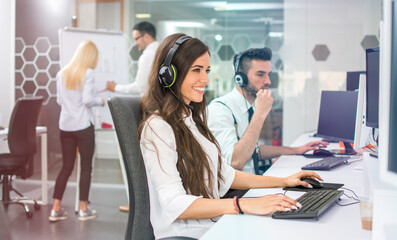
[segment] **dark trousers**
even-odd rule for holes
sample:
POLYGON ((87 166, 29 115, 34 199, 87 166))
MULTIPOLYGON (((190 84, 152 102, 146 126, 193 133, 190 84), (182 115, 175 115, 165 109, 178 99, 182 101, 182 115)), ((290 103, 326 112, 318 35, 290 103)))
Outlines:
POLYGON ((80 191, 80 201, 88 201, 89 190, 91 181, 92 162, 95 146, 95 137, 94 128, 91 124, 91 126, 83 130, 72 132, 61 131, 60 134, 62 152, 63 164, 62 168, 60 171, 56 180, 55 188, 53 198, 61 200, 63 196, 66 186, 68 180, 73 170, 76 157, 76 150, 78 146, 81 159, 80 191))

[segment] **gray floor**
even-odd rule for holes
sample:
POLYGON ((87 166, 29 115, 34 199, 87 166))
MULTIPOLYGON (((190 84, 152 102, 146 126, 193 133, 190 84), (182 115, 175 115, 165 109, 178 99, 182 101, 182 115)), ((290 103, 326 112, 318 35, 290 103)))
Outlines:
MULTIPOLYGON (((126 228, 128 214, 118 210, 118 205, 123 205, 127 203, 127 198, 122 180, 120 168, 117 160, 103 160, 97 159, 95 163, 95 167, 93 171, 93 182, 91 186, 90 197, 90 207, 98 211, 98 216, 96 219, 83 222, 79 221, 74 212, 75 186, 75 172, 71 177, 64 195, 62 202, 63 207, 66 209, 69 215, 68 219, 54 223, 48 222, 48 216, 51 209, 54 181, 49 181, 49 204, 34 212, 34 216, 30 219, 27 218, 22 207, 18 205, 11 205, 7 208, 4 208, 4 212, 1 217, 5 217, 11 237, 11 239, 18 240, 33 239, 63 239, 94 239, 98 240, 105 239, 123 239, 126 228)), ((13 186, 25 195, 39 199, 41 195, 41 182, 38 180, 21 180, 17 179, 13 181, 13 186)), ((49 167, 49 175, 56 175, 61 164, 49 167)))

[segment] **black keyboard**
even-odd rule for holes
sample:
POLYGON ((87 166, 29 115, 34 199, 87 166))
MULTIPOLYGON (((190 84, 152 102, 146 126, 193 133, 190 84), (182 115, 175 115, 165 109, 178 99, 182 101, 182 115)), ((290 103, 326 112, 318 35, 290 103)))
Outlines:
POLYGON ((297 219, 312 218, 316 218, 319 216, 329 207, 342 195, 343 195, 343 191, 339 190, 318 190, 312 191, 306 193, 297 199, 298 202, 302 204, 301 208, 296 210, 292 210, 288 212, 283 212, 279 211, 272 214, 272 217, 278 219, 297 219))
POLYGON ((349 157, 327 157, 317 161, 313 162, 302 167, 300 168, 303 170, 329 170, 342 164, 348 164, 348 162, 347 160, 351 158, 349 157))

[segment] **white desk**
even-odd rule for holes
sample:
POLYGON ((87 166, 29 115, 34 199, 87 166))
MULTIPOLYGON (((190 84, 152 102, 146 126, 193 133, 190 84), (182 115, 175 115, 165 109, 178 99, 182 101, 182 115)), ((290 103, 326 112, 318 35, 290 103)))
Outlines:
MULTIPOLYGON (((43 126, 37 126, 36 129, 36 133, 40 136, 41 140, 41 171, 42 193, 42 200, 40 201, 36 201, 40 204, 45 205, 48 203, 48 171, 47 167, 48 163, 47 138, 47 127, 43 126)), ((4 153, 9 152, 8 144, 7 140, 8 132, 8 128, 5 129, 1 130, 0 131, 0 153, 4 153)))
MULTIPOLYGON (((269 216, 257 216, 248 214, 238 215, 224 215, 201 239, 207 240, 224 239, 234 239, 238 240, 245 239, 284 239, 288 240, 305 239, 371 239, 371 231, 362 230, 361 225, 359 204, 347 206, 339 206, 334 204, 316 220, 308 220, 296 219, 292 220, 274 219, 269 216)), ((363 163, 361 161, 338 167, 330 171, 318 171, 324 182, 339 183, 344 183, 346 188, 353 190, 359 196, 363 191, 363 170, 355 170, 355 166, 363 163)), ((299 171, 301 166, 317 160, 312 158, 306 158, 302 156, 281 156, 265 174, 273 176, 287 176, 299 171)), ((251 197, 284 192, 281 188, 271 188, 267 189, 252 189, 244 196, 251 197)), ((298 146, 310 141, 319 140, 316 138, 310 138, 308 134, 304 134, 294 142, 293 146, 298 146)), ((304 193, 288 191, 286 195, 295 199, 304 193)), ((346 196, 342 196, 341 204, 352 202, 346 196)), ((337 148, 337 144, 332 144, 327 148, 337 148)), ((349 191, 345 190, 345 194, 352 195, 349 191)))

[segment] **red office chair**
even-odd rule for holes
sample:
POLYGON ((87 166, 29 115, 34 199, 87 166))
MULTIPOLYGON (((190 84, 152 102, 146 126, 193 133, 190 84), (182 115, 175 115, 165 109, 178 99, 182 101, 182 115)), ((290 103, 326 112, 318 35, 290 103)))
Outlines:
POLYGON ((2 200, 5 207, 8 207, 9 204, 19 204, 25 208, 26 216, 30 218, 34 215, 30 210, 29 206, 26 204, 26 200, 33 200, 34 206, 37 211, 40 207, 35 200, 27 198, 13 188, 11 183, 13 174, 24 179, 33 176, 33 157, 36 152, 36 128, 38 116, 42 105, 43 99, 42 97, 30 97, 28 98, 22 98, 18 99, 15 105, 11 116, 8 134, 8 142, 10 153, 0 154, 0 174, 2 177, 2 200), (19 198, 10 198, 10 191, 14 191, 22 197, 19 198))

